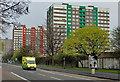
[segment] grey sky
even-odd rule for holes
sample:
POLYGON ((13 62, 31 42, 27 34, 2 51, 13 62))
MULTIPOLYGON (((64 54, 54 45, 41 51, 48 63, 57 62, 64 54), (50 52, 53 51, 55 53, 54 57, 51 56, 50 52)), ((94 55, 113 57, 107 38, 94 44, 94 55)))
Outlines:
MULTIPOLYGON (((27 26, 28 27, 37 27, 37 26, 45 24, 46 18, 47 17, 46 12, 48 7, 54 3, 57 3, 55 2, 31 2, 29 6, 30 13, 28 14, 30 15, 24 15, 19 18, 19 20, 21 23, 22 24, 27 26)), ((118 3, 116 2, 69 2, 69 4, 74 5, 86 5, 84 6, 92 5, 103 8, 109 8, 110 10, 110 30, 112 30, 114 28, 118 26, 118 3)), ((9 29, 9 31, 7 35, 4 37, 12 38, 12 29, 9 29)), ((61 2, 56 2, 59 3, 63 3, 61 2)))

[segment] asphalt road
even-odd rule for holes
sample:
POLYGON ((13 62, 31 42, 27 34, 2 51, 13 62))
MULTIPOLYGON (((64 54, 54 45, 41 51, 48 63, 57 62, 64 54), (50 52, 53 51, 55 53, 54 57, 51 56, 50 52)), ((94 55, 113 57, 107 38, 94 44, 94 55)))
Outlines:
POLYGON ((15 82, 19 80, 20 81, 24 82, 25 81, 30 82, 37 81, 39 82, 40 80, 43 81, 43 80, 51 82, 58 80, 59 81, 65 81, 69 82, 67 81, 72 82, 70 81, 81 82, 79 81, 84 82, 82 81, 89 82, 116 82, 111 80, 106 79, 102 79, 98 78, 85 76, 73 74, 66 73, 53 71, 49 71, 38 69, 36 71, 34 70, 23 70, 21 66, 19 66, 7 64, 3 63, 5 64, 2 64, 2 78, 3 82, 6 80, 8 81, 12 80, 12 81, 14 80, 15 82))

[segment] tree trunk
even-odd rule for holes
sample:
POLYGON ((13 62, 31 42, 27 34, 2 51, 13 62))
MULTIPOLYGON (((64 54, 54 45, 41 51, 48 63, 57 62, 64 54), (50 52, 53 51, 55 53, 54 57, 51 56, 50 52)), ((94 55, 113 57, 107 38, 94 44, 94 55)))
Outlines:
POLYGON ((52 57, 52 65, 54 65, 54 59, 52 57))
POLYGON ((83 69, 83 63, 80 59, 80 62, 82 66, 83 69))

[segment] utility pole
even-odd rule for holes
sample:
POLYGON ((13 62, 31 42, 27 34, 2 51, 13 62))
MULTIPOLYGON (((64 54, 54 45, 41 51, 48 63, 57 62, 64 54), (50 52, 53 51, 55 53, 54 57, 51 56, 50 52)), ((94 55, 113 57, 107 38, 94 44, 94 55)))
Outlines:
POLYGON ((64 70, 65 68, 65 57, 63 58, 64 62, 63 64, 64 66, 64 70))

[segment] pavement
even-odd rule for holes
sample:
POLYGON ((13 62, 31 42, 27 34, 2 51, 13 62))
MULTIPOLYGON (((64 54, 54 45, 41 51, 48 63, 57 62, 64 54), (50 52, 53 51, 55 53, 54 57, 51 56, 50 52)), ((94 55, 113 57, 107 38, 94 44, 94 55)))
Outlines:
POLYGON ((104 79, 93 77, 86 76, 75 74, 67 73, 63 72, 53 71, 44 70, 37 68, 36 72, 35 70, 23 70, 21 66, 8 64, 3 63, 2 66, 2 82, 18 82, 16 81, 25 82, 35 82, 33 81, 37 82, 35 81, 39 82, 42 81, 40 82, 44 81, 47 82, 45 81, 54 82, 58 81, 62 82, 60 81, 65 82, 63 81, 67 82, 65 81, 70 82, 81 82, 79 81, 84 82, 118 82, 114 80, 104 79))
POLYGON ((69 69, 65 69, 52 67, 38 67, 38 68, 51 71, 56 71, 69 73, 74 74, 82 75, 94 77, 107 79, 116 80, 120 81, 120 74, 107 73, 101 72, 96 72, 95 74, 91 74, 91 72, 89 71, 82 71, 69 69))

